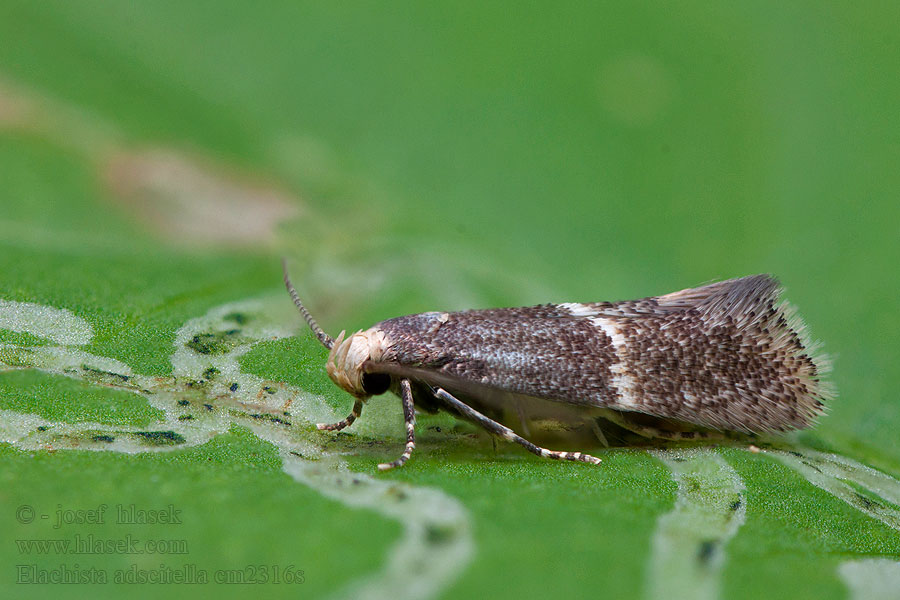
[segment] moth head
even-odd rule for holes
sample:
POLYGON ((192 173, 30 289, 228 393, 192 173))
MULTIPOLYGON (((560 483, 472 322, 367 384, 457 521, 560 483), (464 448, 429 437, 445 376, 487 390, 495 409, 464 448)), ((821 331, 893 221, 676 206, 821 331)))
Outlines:
POLYGON ((363 398, 384 393, 390 387, 390 376, 382 373, 365 372, 366 362, 378 362, 383 355, 386 345, 385 334, 375 327, 364 331, 359 331, 346 338, 343 330, 335 341, 331 349, 327 363, 327 372, 331 379, 340 387, 357 398, 363 398))
POLYGON ((368 373, 363 369, 367 361, 378 362, 381 358, 387 345, 384 333, 376 328, 356 332, 346 339, 343 330, 336 341, 321 329, 302 303, 288 275, 286 259, 282 259, 284 282, 293 301, 322 345, 330 350, 327 366, 327 371, 331 379, 340 387, 355 397, 363 399, 386 392, 391 384, 389 375, 381 373, 368 373))

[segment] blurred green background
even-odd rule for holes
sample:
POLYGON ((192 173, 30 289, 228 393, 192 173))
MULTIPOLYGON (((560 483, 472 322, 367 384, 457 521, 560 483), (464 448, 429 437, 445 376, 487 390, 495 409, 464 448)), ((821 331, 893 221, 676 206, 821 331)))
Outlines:
MULTIPOLYGON (((354 329, 401 313, 549 302, 615 300, 664 293, 718 279, 762 272, 776 274, 833 361, 838 397, 819 426, 799 439, 900 476, 900 312, 900 167, 900 3, 610 3, 409 3, 35 2, 4 0, 0 10, 0 298, 66 308, 89 321, 97 332, 89 351, 121 360, 142 374, 167 376, 174 333, 183 323, 222 303, 280 289, 279 255, 291 256, 297 281, 326 330, 354 329)), ((599 473, 535 461, 510 449, 504 471, 491 462, 490 441, 473 448, 437 437, 407 468, 384 477, 443 488, 471 511, 477 549, 472 564, 442 595, 489 591, 499 597, 526 596, 538 589, 576 595, 640 596, 649 535, 657 517, 671 507, 675 487, 666 471, 643 452, 612 454, 599 473), (596 567, 572 567, 572 557, 596 567)), ((376 570, 396 533, 391 522, 329 503, 307 489, 289 486, 270 447, 239 431, 179 457, 194 475, 170 467, 171 457, 3 449, 0 519, 7 520, 25 496, 77 504, 83 485, 104 487, 108 498, 137 497, 165 481, 167 498, 189 506, 202 491, 217 490, 222 531, 207 523, 196 533, 223 562, 259 550, 303 556, 309 577, 303 595, 327 593, 346 569, 376 570), (374 530, 369 539, 309 533, 291 510, 339 524, 351 518, 374 530), (241 531, 222 532, 249 501, 259 509, 241 531), (272 492, 250 499, 234 491, 247 484, 272 492)), ((897 532, 888 528, 847 541, 858 514, 839 504, 800 526, 787 506, 748 520, 723 575, 723 597, 846 597, 832 568, 839 557, 900 553, 897 532), (817 574, 797 581, 797 568, 817 574)), ((324 395, 344 411, 350 404, 319 372, 325 353, 307 342, 274 346, 258 372, 324 395), (298 375, 290 369, 299 360, 313 365, 298 375)), ((793 489, 814 510, 834 500, 808 500, 819 492, 794 475, 728 454, 752 490, 793 489)), ((43 397, 81 404, 80 391, 35 392, 35 381, 0 373, 1 407, 33 413, 43 397)), ((351 447, 365 473, 399 446, 378 444, 401 430, 392 413, 367 430, 375 448, 351 447)), ((1 547, 5 587, 17 555, 1 547)), ((31 344, 23 336, 0 330, 0 342, 31 344)))

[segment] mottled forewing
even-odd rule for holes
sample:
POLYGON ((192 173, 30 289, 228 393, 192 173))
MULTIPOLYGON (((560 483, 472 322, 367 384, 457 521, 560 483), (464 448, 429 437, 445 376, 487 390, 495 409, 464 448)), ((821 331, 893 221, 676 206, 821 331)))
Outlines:
POLYGON ((454 380, 466 383, 467 389, 480 385, 526 395, 587 405, 603 406, 615 401, 615 391, 609 387, 612 375, 608 367, 615 360, 611 340, 587 320, 574 317, 556 305, 543 305, 532 307, 467 311, 454 313, 428 313, 387 320, 377 325, 386 335, 389 345, 382 361, 416 369, 419 374, 433 372, 442 385, 454 380))
POLYGON ((632 318, 599 318, 596 322, 614 333, 616 351, 619 361, 617 384, 620 408, 691 422, 718 429, 752 432, 775 431, 806 427, 822 412, 829 390, 819 380, 821 368, 809 350, 801 321, 791 318, 790 306, 777 304, 779 285, 773 277, 760 275, 717 283, 656 298, 660 312, 632 318))

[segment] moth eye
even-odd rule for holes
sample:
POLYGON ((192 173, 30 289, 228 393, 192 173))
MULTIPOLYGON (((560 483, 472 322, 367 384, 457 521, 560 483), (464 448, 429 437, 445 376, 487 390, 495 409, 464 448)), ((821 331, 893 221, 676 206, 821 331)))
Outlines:
POLYGON ((363 373, 362 378, 362 385, 365 392, 371 395, 379 395, 385 393, 389 388, 391 383, 391 379, 389 375, 382 373, 363 373))

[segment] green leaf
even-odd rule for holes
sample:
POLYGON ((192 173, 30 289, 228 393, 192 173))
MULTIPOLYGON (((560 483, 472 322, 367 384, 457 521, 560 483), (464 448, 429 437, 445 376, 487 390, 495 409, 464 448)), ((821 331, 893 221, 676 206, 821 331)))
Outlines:
POLYGON ((389 9, 379 5, 283 2, 229 6, 210 3, 38 3, 15 0, 0 5, 0 509, 8 535, 0 549, 1 597, 244 596, 332 597, 891 598, 900 584, 900 416, 895 401, 900 377, 896 190, 900 188, 896 5, 691 5, 423 4, 389 9), (359 421, 341 433, 318 432, 314 423, 344 418, 353 403, 323 372, 327 353, 308 332, 281 285, 279 256, 288 256, 294 281, 319 322, 332 335, 406 313, 552 302, 615 300, 669 292, 715 279, 772 271, 833 359, 838 396, 816 429, 769 440, 718 446, 579 447, 603 458, 600 467, 544 461, 443 414, 419 416, 416 451, 406 467, 380 474, 375 465, 400 455, 405 439, 399 402, 390 394, 369 400, 359 421), (120 510, 156 523, 117 522, 120 510), (169 552, 146 551, 149 540, 169 552))

